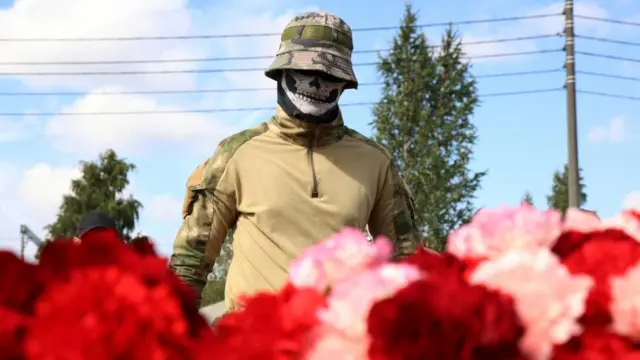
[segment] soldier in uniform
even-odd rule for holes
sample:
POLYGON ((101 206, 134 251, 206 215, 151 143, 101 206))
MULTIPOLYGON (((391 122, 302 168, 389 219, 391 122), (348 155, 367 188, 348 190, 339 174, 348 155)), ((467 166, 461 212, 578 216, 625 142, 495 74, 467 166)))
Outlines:
POLYGON ((225 300, 228 312, 241 308, 237 298, 265 291, 276 291, 286 282, 288 265, 302 250, 330 236, 344 227, 368 228, 372 236, 384 235, 394 242, 396 258, 413 252, 419 241, 414 219, 412 196, 388 152, 372 140, 345 126, 338 102, 344 90, 357 89, 358 84, 351 62, 353 45, 351 28, 341 18, 325 12, 310 12, 295 17, 286 27, 281 37, 281 44, 274 62, 265 71, 266 76, 277 82, 277 104, 274 115, 266 122, 222 140, 213 156, 198 166, 188 178, 182 212, 183 222, 176 237, 170 263, 171 269, 200 295, 225 238, 228 229, 235 227, 233 238, 234 255, 227 274, 225 300))

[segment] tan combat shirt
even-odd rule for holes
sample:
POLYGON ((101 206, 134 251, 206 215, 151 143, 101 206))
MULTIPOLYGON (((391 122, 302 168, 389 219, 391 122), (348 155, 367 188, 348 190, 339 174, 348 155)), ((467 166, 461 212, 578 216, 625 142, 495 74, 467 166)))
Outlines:
POLYGON ((412 197, 386 150, 371 140, 345 126, 341 116, 329 124, 309 124, 290 117, 277 107, 276 115, 267 122, 229 137, 220 143, 215 154, 195 169, 188 180, 183 210, 183 222, 175 240, 170 266, 177 275, 196 289, 199 297, 229 229, 235 226, 233 238, 234 255, 227 276, 225 294, 227 308, 231 311, 239 308, 238 297, 264 291, 277 291, 286 281, 289 264, 302 250, 330 236, 346 226, 364 229, 368 225, 372 236, 384 235, 394 242, 396 257, 413 252, 419 240, 414 222, 412 197))

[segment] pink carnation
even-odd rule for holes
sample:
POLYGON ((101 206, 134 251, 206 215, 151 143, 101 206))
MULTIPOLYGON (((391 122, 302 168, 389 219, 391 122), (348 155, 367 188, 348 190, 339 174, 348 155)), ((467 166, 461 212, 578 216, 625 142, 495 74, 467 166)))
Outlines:
POLYGON ((567 209, 563 223, 563 231, 575 231, 583 233, 586 233, 598 230, 601 226, 601 220, 593 213, 574 208, 567 209))
POLYGON ((526 329, 526 333, 520 345, 523 351, 536 360, 549 359, 554 345, 562 344, 582 331, 576 320, 585 312, 585 301, 593 282, 589 277, 582 275, 572 275, 549 250, 541 249, 533 252, 517 251, 508 253, 501 257, 481 263, 470 276, 470 282, 483 285, 510 295, 515 299, 517 311, 526 329))
POLYGON ((533 250, 552 247, 560 234, 562 229, 562 218, 559 212, 552 210, 541 211, 525 204, 518 207, 504 207, 491 210, 482 210, 474 217, 470 223, 451 233, 447 243, 447 251, 461 258, 493 258, 501 255, 511 250, 533 250))
POLYGON ((608 229, 617 229, 622 231, 638 241, 640 241, 640 219, 635 215, 631 212, 627 211, 626 212, 622 212, 613 218, 602 221, 602 227, 608 229))
POLYGON ((328 239, 303 251, 292 263, 289 272, 289 278, 291 283, 299 287, 311 287, 323 292, 325 291, 342 278, 351 276, 357 272, 382 263, 390 259, 392 252, 392 244, 386 238, 378 238, 372 243, 368 241, 362 230, 351 228, 345 228, 328 239))
POLYGON ((328 307, 320 311, 319 316, 322 323, 318 330, 313 350, 307 359, 318 360, 331 359, 329 360, 346 359, 353 360, 368 359, 367 354, 369 343, 367 327, 367 320, 371 307, 378 301, 389 297, 412 282, 421 277, 421 272, 412 265, 402 264, 385 264, 351 276, 335 285, 328 300, 328 307))
POLYGON ((613 321, 612 326, 613 331, 620 335, 631 338, 636 341, 640 340, 640 265, 636 265, 623 275, 611 279, 611 307, 610 309, 613 321))
POLYGON ((626 233, 630 236, 640 241, 640 219, 630 211, 624 211, 620 213, 612 218, 601 221, 595 214, 577 209, 568 209, 565 218, 563 226, 563 231, 575 231, 585 233, 609 229, 617 229, 626 233))

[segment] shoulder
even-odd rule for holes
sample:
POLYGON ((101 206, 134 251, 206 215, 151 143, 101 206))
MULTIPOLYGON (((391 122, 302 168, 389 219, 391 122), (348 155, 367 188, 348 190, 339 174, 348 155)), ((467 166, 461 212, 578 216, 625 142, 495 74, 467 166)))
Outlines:
POLYGON ((220 178, 226 169, 230 161, 238 149, 251 140, 256 137, 263 134, 269 130, 266 122, 256 126, 234 134, 222 140, 219 144, 214 155, 210 157, 196 167, 189 177, 187 183, 187 188, 192 191, 210 188, 215 188, 220 178))
POLYGON ((374 140, 350 128, 345 127, 345 137, 353 139, 360 142, 365 146, 370 148, 377 153, 378 153, 386 159, 390 161, 393 159, 390 153, 385 147, 374 140))
POLYGON ((216 153, 213 157, 220 154, 231 154, 231 156, 242 146, 254 138, 267 132, 269 128, 266 122, 261 124, 234 134, 224 139, 219 143, 216 153))

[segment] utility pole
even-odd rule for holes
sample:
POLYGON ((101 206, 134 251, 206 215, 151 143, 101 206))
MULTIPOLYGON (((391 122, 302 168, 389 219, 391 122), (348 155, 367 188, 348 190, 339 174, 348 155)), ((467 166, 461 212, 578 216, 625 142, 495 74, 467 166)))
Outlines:
POLYGON ((34 244, 39 248, 45 245, 45 242, 43 241, 25 225, 20 225, 21 245, 21 256, 24 261, 25 250, 27 242, 30 242, 34 244))
POLYGON ((565 0, 565 6, 564 10, 565 22, 564 30, 565 38, 565 59, 566 81, 565 85, 567 100, 567 128, 568 132, 567 136, 568 144, 568 196, 570 208, 580 208, 580 202, 579 172, 578 153, 577 118, 576 93, 575 58, 574 10, 574 0, 565 0))
POLYGON ((26 242, 26 235, 23 233, 21 233, 20 238, 20 255, 22 260, 26 259, 25 258, 26 242))

